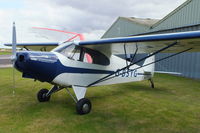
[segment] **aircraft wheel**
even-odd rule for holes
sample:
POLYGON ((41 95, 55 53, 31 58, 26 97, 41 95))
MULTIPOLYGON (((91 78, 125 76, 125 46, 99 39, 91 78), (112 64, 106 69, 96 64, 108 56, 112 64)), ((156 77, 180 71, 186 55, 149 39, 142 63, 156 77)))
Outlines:
POLYGON ((41 89, 37 94, 37 98, 39 102, 45 102, 50 100, 50 96, 46 97, 46 93, 47 94, 49 90, 47 89, 41 89))
POLYGON ((81 115, 88 114, 91 110, 92 106, 90 100, 85 98, 83 98, 79 100, 76 104, 76 109, 77 113, 81 115))

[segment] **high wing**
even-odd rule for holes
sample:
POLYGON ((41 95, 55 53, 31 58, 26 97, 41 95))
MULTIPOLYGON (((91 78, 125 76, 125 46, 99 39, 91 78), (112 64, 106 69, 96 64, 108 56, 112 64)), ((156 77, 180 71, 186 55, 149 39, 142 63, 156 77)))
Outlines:
MULTIPOLYGON (((161 48, 169 46, 170 44, 177 43, 174 46, 161 52, 170 53, 172 53, 191 48, 190 52, 199 52, 200 50, 200 31, 193 31, 189 32, 172 33, 164 34, 148 35, 129 37, 113 38, 96 40, 92 41, 82 41, 78 42, 78 45, 96 50, 106 54, 124 54, 126 50, 126 54, 134 53, 138 47, 137 53, 151 53, 161 49, 161 48)), ((17 46, 23 48, 32 50, 49 51, 58 46, 59 46, 59 42, 51 42, 49 43, 18 43, 17 46)), ((12 44, 3 44, 6 46, 12 46, 12 44)))
MULTIPOLYGON (((22 48, 24 48, 28 50, 43 51, 50 51, 54 48, 60 45, 59 44, 58 42, 52 42, 46 43, 42 42, 44 43, 17 43, 16 46, 22 48)), ((3 44, 6 46, 12 46, 12 44, 3 44)))
POLYGON ((179 52, 179 51, 191 48, 190 52, 196 52, 200 51, 200 31, 190 31, 190 32, 170 33, 166 34, 146 35, 141 36, 125 37, 118 38, 102 39, 94 41, 83 41, 78 43, 78 45, 96 50, 101 52, 105 54, 124 54, 126 51, 127 55, 129 53, 134 53, 138 47, 137 53, 151 53, 159 50, 167 46, 171 47, 161 51, 160 52, 170 53, 179 52), (174 43, 177 45, 170 46, 170 45, 174 43))

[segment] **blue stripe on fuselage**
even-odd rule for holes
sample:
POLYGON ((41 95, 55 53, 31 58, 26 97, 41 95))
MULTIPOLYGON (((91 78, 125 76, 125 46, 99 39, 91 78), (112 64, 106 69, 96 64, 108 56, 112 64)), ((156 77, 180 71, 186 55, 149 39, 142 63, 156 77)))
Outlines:
POLYGON ((64 73, 73 73, 88 74, 110 74, 114 72, 115 71, 101 70, 94 69, 80 68, 73 67, 63 66, 61 63, 61 66, 59 61, 58 65, 59 63, 59 67, 57 67, 58 71, 59 74, 64 73))

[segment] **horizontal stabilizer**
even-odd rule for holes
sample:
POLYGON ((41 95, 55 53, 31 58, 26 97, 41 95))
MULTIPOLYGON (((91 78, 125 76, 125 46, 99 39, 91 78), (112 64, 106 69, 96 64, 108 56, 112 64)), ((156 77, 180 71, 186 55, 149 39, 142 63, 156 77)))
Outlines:
POLYGON ((171 72, 159 71, 153 71, 156 73, 168 74, 177 75, 181 75, 182 73, 175 72, 171 72))

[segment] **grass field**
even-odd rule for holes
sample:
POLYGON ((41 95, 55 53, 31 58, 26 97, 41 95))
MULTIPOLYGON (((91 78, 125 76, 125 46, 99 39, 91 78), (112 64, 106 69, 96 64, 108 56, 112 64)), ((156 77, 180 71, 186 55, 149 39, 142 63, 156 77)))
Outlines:
POLYGON ((0 51, 0 55, 11 55, 12 53, 8 51, 0 51))
POLYGON ((65 90, 60 91, 52 96, 50 102, 44 103, 39 103, 36 99, 36 93, 41 88, 51 88, 47 83, 34 82, 28 79, 22 79, 19 72, 16 72, 16 83, 15 96, 13 96, 12 81, 12 69, 0 69, 0 133, 10 133, 14 132, 19 133, 51 133, 49 132, 58 133, 66 132, 73 133, 96 133, 100 132, 107 133, 127 133, 131 132, 136 133, 195 133, 200 132, 200 83, 198 80, 194 80, 167 75, 156 75, 154 79, 156 87, 155 89, 150 88, 149 82, 147 81, 124 84, 89 88, 86 97, 92 101, 93 107, 92 112, 88 115, 81 116, 76 114, 75 109, 75 104, 65 90))

